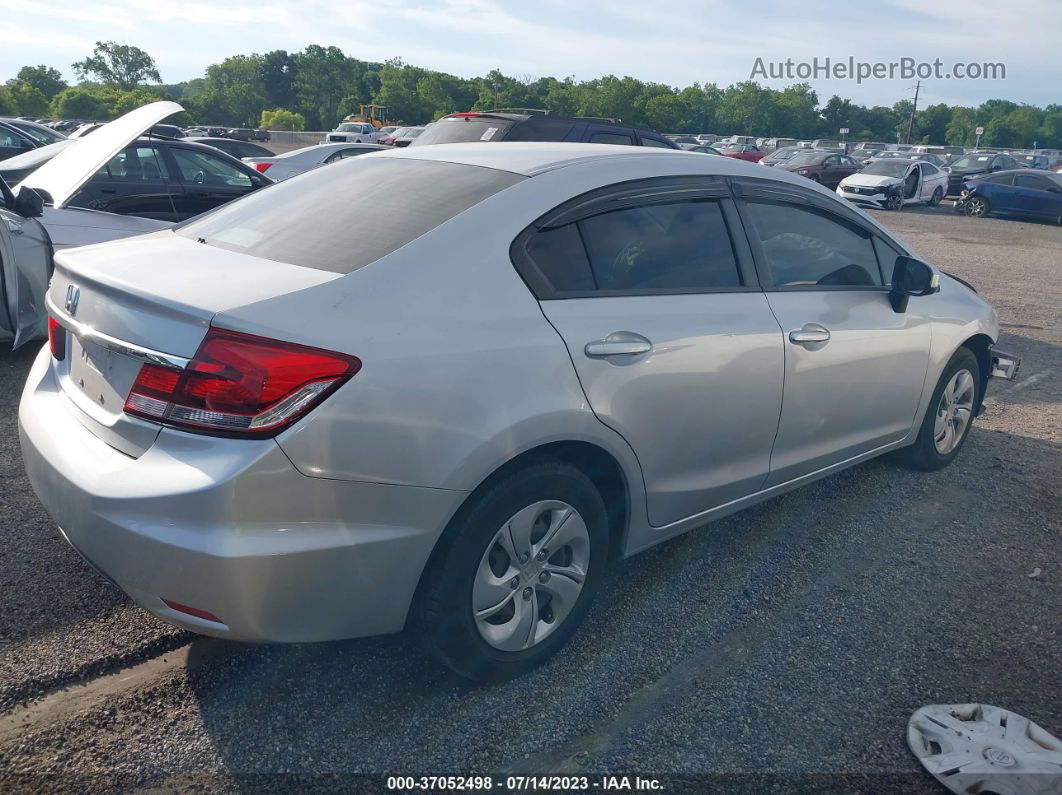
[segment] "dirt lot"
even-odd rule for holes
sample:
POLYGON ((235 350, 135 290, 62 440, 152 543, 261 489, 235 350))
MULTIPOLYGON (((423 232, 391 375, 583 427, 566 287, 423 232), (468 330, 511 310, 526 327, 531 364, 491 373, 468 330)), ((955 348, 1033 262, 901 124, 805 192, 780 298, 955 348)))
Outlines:
POLYGON ((988 405, 955 465, 927 476, 876 460, 662 545, 617 567, 583 630, 561 656, 520 681, 475 687, 434 666, 406 636, 304 646, 253 647, 191 637, 139 611, 62 543, 23 477, 14 421, 17 399, 32 353, 0 354, 0 710, 0 787, 6 791, 124 786, 262 788, 315 784, 343 788, 364 780, 383 791, 382 778, 354 779, 353 774, 542 773, 712 774, 714 788, 728 790, 942 791, 921 769, 905 745, 906 720, 922 704, 980 701, 1010 708, 1062 734, 1062 228, 993 218, 974 221, 942 209, 877 214, 923 256, 975 285, 998 309, 1004 332, 1000 344, 1024 357, 1018 382, 993 385, 988 405))

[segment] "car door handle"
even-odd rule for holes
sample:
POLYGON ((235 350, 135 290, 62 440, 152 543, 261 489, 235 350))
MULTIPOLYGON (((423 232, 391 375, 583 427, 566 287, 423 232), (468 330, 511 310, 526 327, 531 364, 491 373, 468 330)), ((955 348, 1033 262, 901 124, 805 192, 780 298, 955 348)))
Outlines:
POLYGON ((801 329, 789 331, 789 339, 792 343, 800 345, 810 345, 824 343, 828 342, 831 337, 829 330, 819 324, 809 323, 804 325, 801 329))
POLYGON ((628 356, 644 354, 651 352, 653 348, 651 341, 636 333, 620 331, 609 334, 606 338, 589 342, 584 347, 584 354, 590 358, 605 358, 615 356, 628 356))

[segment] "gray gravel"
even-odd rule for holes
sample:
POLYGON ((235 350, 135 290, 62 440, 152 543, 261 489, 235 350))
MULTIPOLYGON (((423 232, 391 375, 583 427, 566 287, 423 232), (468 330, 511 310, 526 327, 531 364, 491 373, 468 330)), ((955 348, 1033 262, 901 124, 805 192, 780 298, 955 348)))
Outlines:
MULTIPOLYGON (((115 699, 108 707, 26 732, 0 746, 0 787, 24 789, 145 786, 236 789, 351 784, 350 773, 578 773, 711 774, 715 790, 940 791, 905 747, 908 716, 921 704, 983 701, 1012 709, 1062 735, 1062 317, 1062 229, 998 219, 972 220, 939 210, 877 214, 929 259, 972 283, 996 305, 1006 332, 1001 344, 1023 355, 1021 381, 994 385, 991 401, 955 465, 927 476, 876 460, 662 545, 617 568, 582 631, 558 658, 519 681, 484 687, 471 685, 436 667, 404 636, 315 645, 249 648, 197 637, 192 650, 211 661, 115 699)), ((0 686, 20 697, 184 640, 125 601, 61 545, 22 479, 11 419, 0 439, 4 544, 1 553, 0 686)), ((3 357, 0 404, 11 405, 27 356, 3 357)))

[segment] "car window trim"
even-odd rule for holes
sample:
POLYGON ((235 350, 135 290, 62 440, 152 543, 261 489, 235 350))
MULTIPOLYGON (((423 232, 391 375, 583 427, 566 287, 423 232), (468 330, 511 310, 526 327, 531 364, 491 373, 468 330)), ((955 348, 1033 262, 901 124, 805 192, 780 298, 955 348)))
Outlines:
MULTIPOLYGON (((791 203, 795 206, 817 212, 844 226, 855 229, 869 238, 882 281, 886 281, 877 250, 873 242, 874 236, 884 237, 881 232, 833 210, 825 200, 815 201, 818 197, 809 196, 798 190, 789 191, 787 186, 780 186, 775 191, 762 186, 746 187, 743 183, 737 187, 742 194, 735 200, 735 206, 746 232, 745 237, 751 251, 763 292, 829 292, 848 291, 889 293, 889 285, 809 285, 779 286, 775 284, 758 236, 753 233, 755 226, 748 213, 746 199, 766 201, 782 204, 791 203)), ((907 253, 904 248, 888 240, 895 247, 907 253)))
POLYGON ((538 301, 589 298, 753 292, 761 292, 761 287, 743 226, 725 180, 708 175, 699 176, 646 178, 628 181, 593 190, 568 200, 542 215, 519 233, 510 245, 510 261, 528 288, 538 301), (526 251, 527 244, 536 232, 554 229, 604 213, 647 204, 661 204, 690 200, 718 201, 728 234, 742 284, 710 288, 640 288, 628 290, 603 289, 566 291, 555 289, 526 251))

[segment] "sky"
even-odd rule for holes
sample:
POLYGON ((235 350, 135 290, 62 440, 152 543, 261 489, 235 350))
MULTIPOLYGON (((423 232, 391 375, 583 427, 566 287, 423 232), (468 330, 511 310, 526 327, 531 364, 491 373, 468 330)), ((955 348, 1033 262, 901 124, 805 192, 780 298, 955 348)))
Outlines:
MULTIPOLYGON (((309 44, 335 45, 351 56, 376 62, 400 56, 405 62, 466 77, 483 75, 495 67, 513 77, 572 76, 580 80, 614 73, 677 86, 713 82, 721 86, 749 78, 758 57, 768 62, 810 62, 813 58, 887 63, 906 58, 929 62, 939 57, 946 73, 955 62, 1000 62, 1006 65, 1006 79, 982 80, 930 79, 923 82, 918 105, 938 103, 974 105, 995 97, 1042 105, 1062 102, 1062 0, 963 0, 880 0, 871 4, 829 0, 670 0, 654 3, 637 0, 537 0, 525 3, 502 0, 275 0, 204 2, 193 0, 18 0, 5 9, 0 35, 0 83, 26 64, 54 66, 73 81, 72 63, 89 55, 98 39, 140 46, 154 57, 165 83, 202 77, 206 67, 230 55, 281 49, 297 52, 309 44)), ((808 79, 823 102, 835 93, 864 105, 889 105, 912 97, 915 78, 874 80, 808 79)), ((758 80, 776 89, 801 80, 758 80)))

